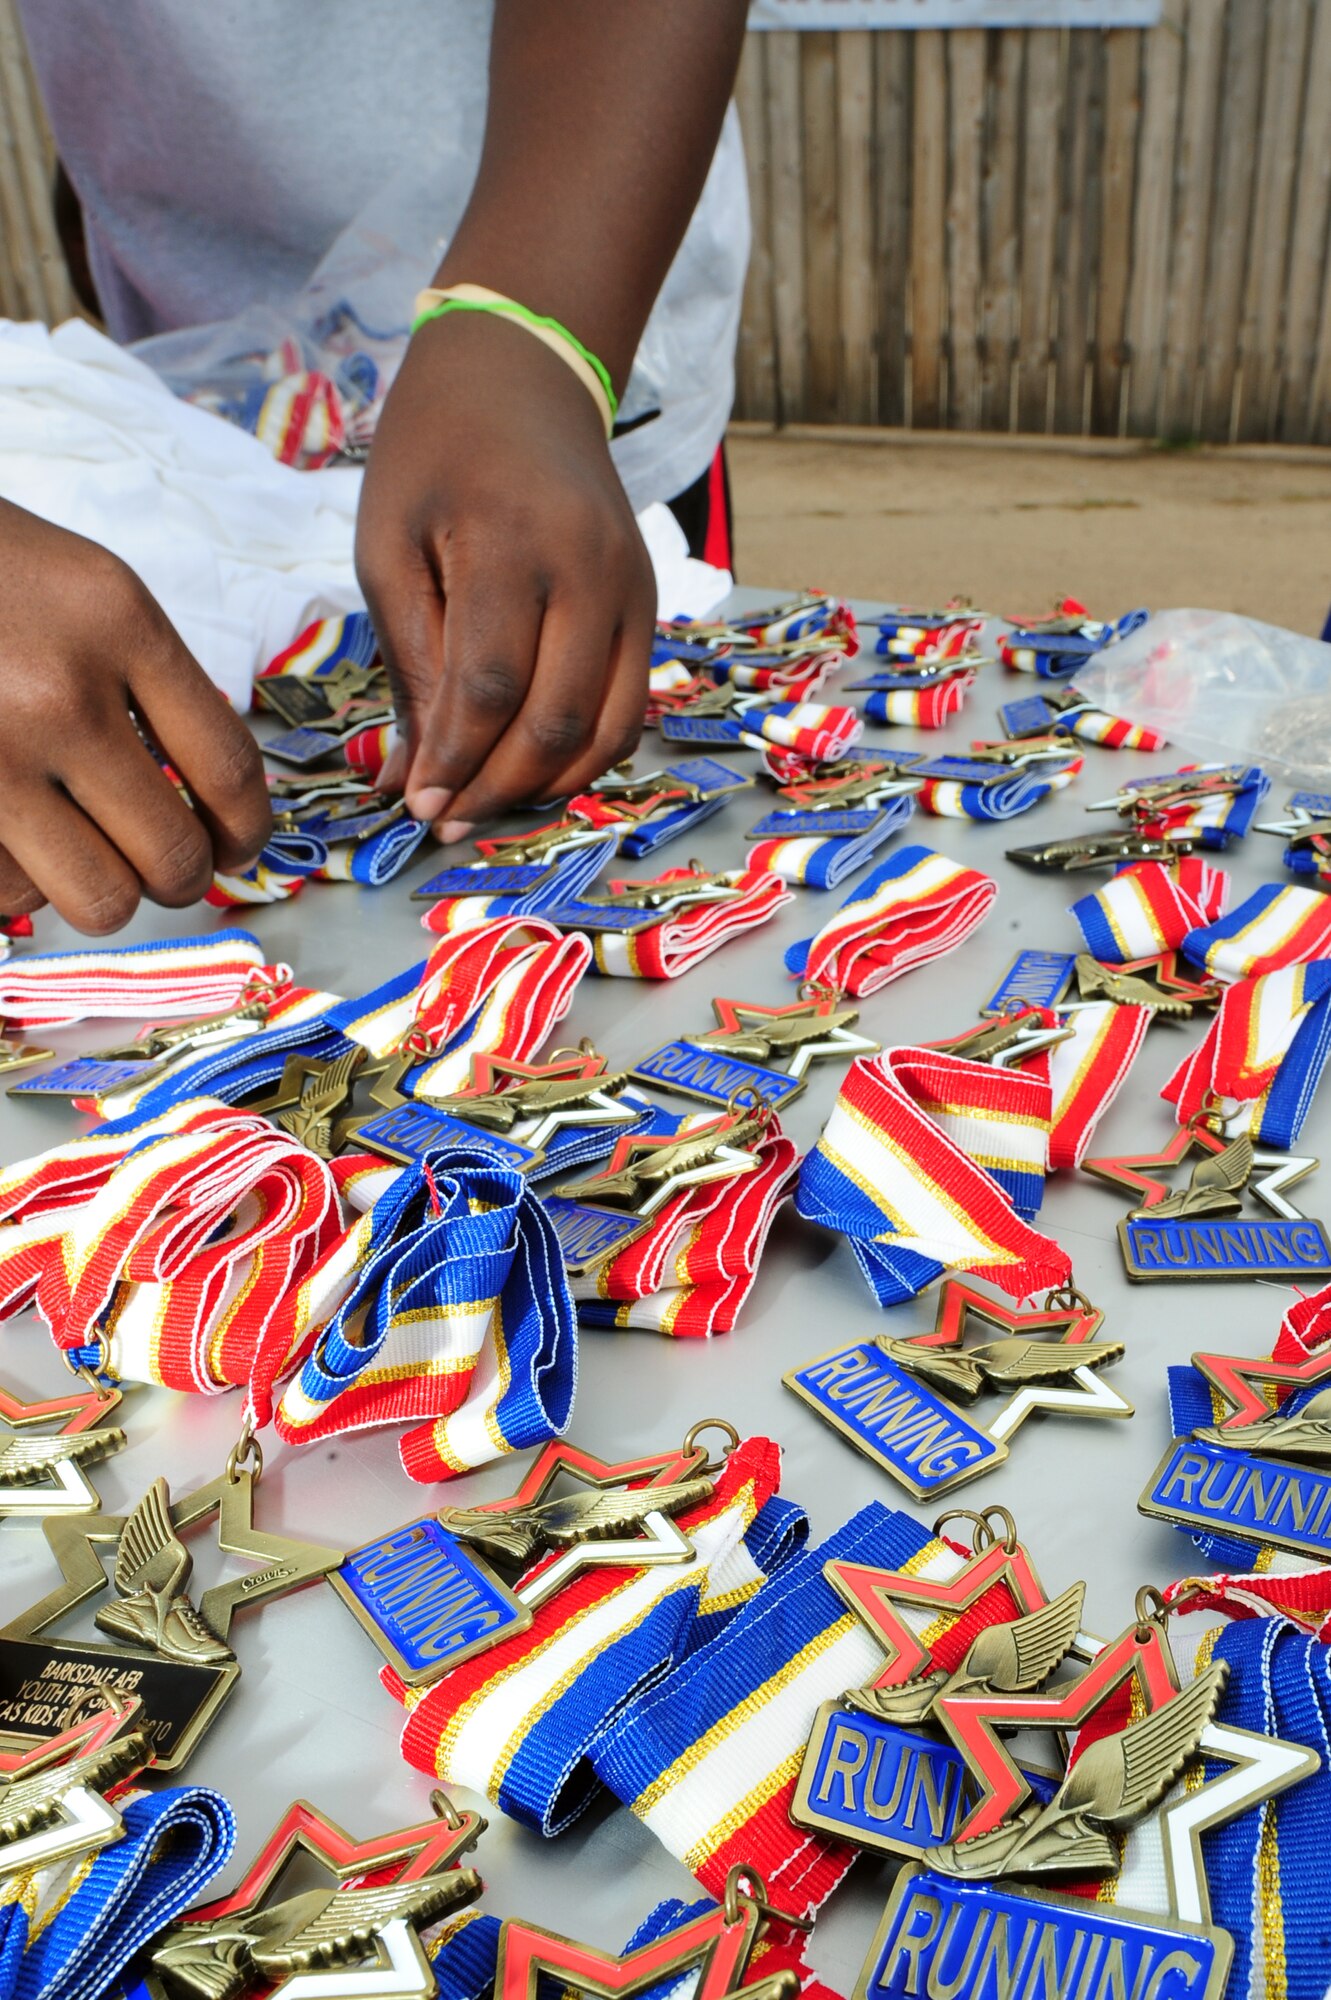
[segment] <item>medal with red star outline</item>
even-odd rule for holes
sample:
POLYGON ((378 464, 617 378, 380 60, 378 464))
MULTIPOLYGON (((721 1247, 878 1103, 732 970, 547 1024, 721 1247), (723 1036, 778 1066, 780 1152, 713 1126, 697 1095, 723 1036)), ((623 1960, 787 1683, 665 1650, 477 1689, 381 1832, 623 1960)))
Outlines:
POLYGON ((1171 1191, 1170 1182, 1151 1170, 1161 1169, 1169 1173, 1188 1162, 1194 1153, 1217 1155, 1224 1150, 1226 1140, 1198 1122, 1177 1129, 1163 1148, 1148 1152, 1088 1157, 1082 1162, 1083 1170, 1112 1186, 1120 1187, 1137 1197, 1133 1208, 1147 1208, 1160 1201, 1171 1191))
MULTIPOLYGON (((724 1903, 633 1952, 610 1954, 520 1920, 507 1919, 501 1931, 494 1990, 495 2000, 535 2000, 541 1973, 553 1975, 563 1988, 605 2000, 630 2000, 659 1986, 677 1984, 680 1975, 696 1967, 698 1976, 691 2000, 723 2000, 740 1989, 762 1918, 768 1911, 765 1887, 751 1870, 731 1869, 724 1903)), ((744 1989, 755 2000, 793 2000, 799 1986, 795 1973, 785 1970, 744 1989)), ((770 1912, 785 1923, 797 1923, 782 1912, 770 1912)))
POLYGON ((150 1739, 136 1724, 140 1707, 137 1699, 114 1696, 99 1688, 100 1704, 93 1713, 76 1721, 51 1738, 18 1752, 0 1751, 0 1876, 48 1868, 96 1851, 122 1837, 124 1820, 113 1801, 153 1759, 150 1739))
POLYGON ((57 1426, 49 1435, 36 1439, 0 1434, 0 1518, 12 1516, 34 1519, 45 1516, 91 1513, 100 1510, 100 1497, 83 1467, 111 1455, 126 1444, 126 1433, 119 1427, 102 1427, 99 1421, 122 1401, 120 1388, 100 1385, 89 1375, 92 1386, 29 1402, 0 1386, 0 1421, 14 1434, 46 1423, 57 1426))
POLYGON ((807 997, 786 1006, 772 1006, 727 998, 712 999, 718 1029, 694 1039, 702 1046, 717 1046, 746 1036, 765 1045, 766 1053, 752 1059, 772 1064, 789 1055, 783 1073, 801 1079, 812 1062, 819 1059, 844 1059, 877 1052, 881 1045, 868 1037, 850 1032, 859 1017, 858 1010, 844 1005, 831 993, 807 997))

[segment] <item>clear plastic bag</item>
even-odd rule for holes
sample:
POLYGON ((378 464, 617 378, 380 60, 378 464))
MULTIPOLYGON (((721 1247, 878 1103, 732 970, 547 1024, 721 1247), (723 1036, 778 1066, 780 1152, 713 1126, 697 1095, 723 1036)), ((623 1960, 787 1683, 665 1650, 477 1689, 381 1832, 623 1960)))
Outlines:
POLYGON ((1076 686, 1096 704, 1115 715, 1163 731, 1173 745, 1199 759, 1259 764, 1273 774, 1331 789, 1331 646, 1304 635, 1230 613, 1195 608, 1159 612, 1135 633, 1107 648, 1076 677, 1076 686))

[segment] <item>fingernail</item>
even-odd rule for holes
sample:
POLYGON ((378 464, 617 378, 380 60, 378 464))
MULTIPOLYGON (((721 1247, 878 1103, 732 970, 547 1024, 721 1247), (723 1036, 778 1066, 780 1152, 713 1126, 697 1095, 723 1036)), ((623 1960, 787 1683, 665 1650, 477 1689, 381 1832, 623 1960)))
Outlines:
POLYGON ((437 839, 443 844, 453 844, 464 840, 470 836, 474 828, 474 823, 458 821, 445 821, 434 825, 433 830, 437 839))
POLYGON ((445 813, 451 801, 452 794, 440 787, 427 787, 412 791, 407 800, 409 810, 415 819, 422 822, 436 822, 445 813))

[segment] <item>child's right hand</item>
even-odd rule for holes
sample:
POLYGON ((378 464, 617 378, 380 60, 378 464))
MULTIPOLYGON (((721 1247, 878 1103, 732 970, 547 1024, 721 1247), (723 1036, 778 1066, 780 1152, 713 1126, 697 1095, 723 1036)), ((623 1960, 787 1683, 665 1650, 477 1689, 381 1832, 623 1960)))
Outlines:
POLYGON ((0 913, 18 916, 49 902, 75 928, 95 935, 116 931, 130 919, 143 896, 169 907, 184 907, 203 896, 215 870, 245 868, 256 858, 272 827, 262 763, 254 738, 203 673, 154 599, 128 567, 104 548, 0 500, 0 913), (162 773, 134 726, 131 712, 187 784, 194 811, 162 773))

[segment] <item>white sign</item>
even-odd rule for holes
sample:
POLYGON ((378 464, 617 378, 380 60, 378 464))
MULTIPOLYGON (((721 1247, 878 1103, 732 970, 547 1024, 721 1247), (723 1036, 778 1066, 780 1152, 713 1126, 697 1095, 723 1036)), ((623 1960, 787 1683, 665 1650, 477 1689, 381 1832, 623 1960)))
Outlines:
POLYGON ((1151 27, 1160 21, 1162 0, 752 0, 748 26, 757 29, 873 29, 1087 27, 1151 27))

